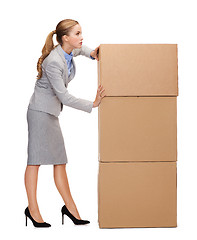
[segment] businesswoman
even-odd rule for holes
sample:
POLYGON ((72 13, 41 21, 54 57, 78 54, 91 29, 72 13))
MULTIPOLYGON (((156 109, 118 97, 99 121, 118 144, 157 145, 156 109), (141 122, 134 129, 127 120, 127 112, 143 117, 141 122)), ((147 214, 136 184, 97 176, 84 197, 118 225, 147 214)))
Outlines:
POLYGON ((75 76, 75 63, 73 58, 79 55, 83 55, 89 58, 98 60, 98 47, 94 50, 82 44, 83 40, 81 26, 77 21, 70 19, 65 19, 58 23, 55 30, 48 35, 40 57, 37 64, 38 75, 33 94, 29 103, 27 112, 28 134, 28 154, 27 165, 25 173, 25 184, 28 201, 28 206, 25 210, 26 224, 27 227, 27 218, 30 219, 35 227, 51 227, 49 223, 44 222, 40 213, 37 201, 37 184, 39 165, 54 165, 54 178, 55 184, 64 202, 64 205, 61 210, 63 225, 64 219, 64 215, 68 216, 75 224, 87 224, 89 221, 81 219, 71 194, 66 172, 67 157, 62 134, 59 123, 58 117, 64 105, 90 113, 94 107, 98 107, 102 99, 105 95, 103 86, 98 86, 96 97, 94 102, 72 96, 67 90, 68 84, 75 76), (55 33, 58 45, 54 46, 52 38, 55 33))

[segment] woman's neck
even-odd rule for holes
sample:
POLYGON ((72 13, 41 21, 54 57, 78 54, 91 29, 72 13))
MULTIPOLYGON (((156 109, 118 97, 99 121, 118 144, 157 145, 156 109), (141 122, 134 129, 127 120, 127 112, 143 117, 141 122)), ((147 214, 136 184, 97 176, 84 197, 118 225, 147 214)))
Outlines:
POLYGON ((70 54, 72 52, 73 48, 70 46, 66 44, 64 44, 61 46, 64 51, 68 54, 70 54))

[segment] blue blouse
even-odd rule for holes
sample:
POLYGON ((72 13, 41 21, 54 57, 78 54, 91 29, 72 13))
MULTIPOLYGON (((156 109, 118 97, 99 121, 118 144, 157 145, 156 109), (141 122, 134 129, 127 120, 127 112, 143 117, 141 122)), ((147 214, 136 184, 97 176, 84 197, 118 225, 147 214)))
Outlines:
MULTIPOLYGON (((72 61, 73 53, 71 52, 70 54, 66 53, 62 48, 67 64, 68 68, 68 78, 71 72, 71 70, 73 66, 72 61)), ((96 59, 91 56, 90 57, 90 58, 94 60, 96 59)))

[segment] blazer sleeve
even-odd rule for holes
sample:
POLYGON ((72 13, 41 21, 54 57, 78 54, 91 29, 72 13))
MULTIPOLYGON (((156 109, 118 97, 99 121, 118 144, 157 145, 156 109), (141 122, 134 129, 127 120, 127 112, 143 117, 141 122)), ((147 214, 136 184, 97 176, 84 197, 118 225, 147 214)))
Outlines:
POLYGON ((73 49, 73 55, 74 57, 80 55, 87 56, 85 57, 91 58, 90 55, 90 53, 95 49, 92 49, 86 46, 87 45, 81 45, 83 46, 79 49, 73 49))
POLYGON ((92 110, 93 106, 93 102, 92 101, 84 100, 86 99, 77 98, 69 93, 65 85, 62 77, 62 73, 63 71, 60 65, 55 61, 51 61, 53 62, 48 63, 45 69, 46 74, 49 81, 56 95, 62 104, 80 110, 90 113, 92 110))

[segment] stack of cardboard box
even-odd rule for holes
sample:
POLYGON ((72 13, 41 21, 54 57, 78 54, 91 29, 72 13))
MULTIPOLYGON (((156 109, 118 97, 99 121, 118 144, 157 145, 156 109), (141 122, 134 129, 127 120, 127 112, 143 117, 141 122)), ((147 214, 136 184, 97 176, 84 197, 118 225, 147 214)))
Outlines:
POLYGON ((178 81, 177 44, 101 44, 99 50, 98 75, 98 83, 104 85, 106 97, 103 98, 98 110, 99 162, 98 185, 98 220, 100 228, 139 227, 177 227, 177 221, 177 109, 178 81))

